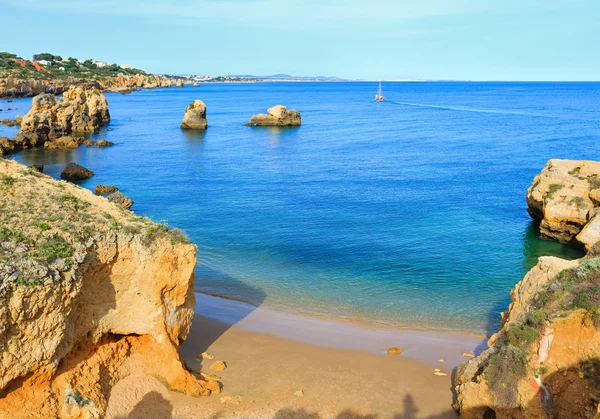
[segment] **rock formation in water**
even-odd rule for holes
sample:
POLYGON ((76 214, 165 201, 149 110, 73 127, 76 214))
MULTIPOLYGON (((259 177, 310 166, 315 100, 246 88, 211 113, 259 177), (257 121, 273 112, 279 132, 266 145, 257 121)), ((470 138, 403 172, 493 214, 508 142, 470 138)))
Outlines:
MULTIPOLYGON (((85 89, 81 87, 71 87, 64 95, 59 101, 55 96, 50 94, 42 94, 33 98, 31 110, 21 120, 21 131, 12 140, 4 141, 0 144, 2 154, 8 154, 23 149, 41 146, 50 141, 76 133, 88 133, 97 131, 100 127, 109 122, 110 116, 106 99, 97 89, 85 89)), ((66 140, 61 140, 51 144, 48 148, 62 148, 66 140)))
POLYGON ((62 179, 70 181, 75 181, 87 179, 93 176, 94 174, 92 171, 80 165, 71 162, 64 168, 60 175, 62 179))
POLYGON ((181 126, 182 129, 206 129, 208 125, 206 117, 206 105, 200 100, 195 100, 191 104, 187 106, 185 112, 183 120, 181 126))
MULTIPOLYGON (((596 230, 589 230, 585 242, 589 249, 586 256, 579 260, 569 261, 554 257, 541 257, 537 264, 511 292, 512 302, 507 312, 503 313, 501 330, 489 339, 489 349, 459 367, 454 380, 457 396, 455 407, 462 418, 517 418, 599 418, 600 413, 600 233, 596 230)), ((546 235, 568 242, 584 228, 597 202, 592 199, 595 174, 600 174, 600 163, 591 162, 551 160, 535 179, 527 195, 531 213, 541 220, 546 235)))
POLYGON ((44 142, 44 148, 49 149, 71 149, 78 148, 84 141, 84 137, 78 137, 65 136, 44 142))
POLYGON ((220 391, 219 383, 199 380, 185 369, 177 349, 189 332, 194 309, 193 276, 196 248, 182 235, 118 207, 82 188, 56 180, 14 162, 0 159, 0 215, 2 222, 0 235, 0 416, 13 418, 36 417, 47 418, 102 417, 113 387, 123 380, 143 382, 157 379, 169 389, 190 395, 201 396, 220 391))
POLYGON ((527 192, 528 211, 532 217, 540 222, 540 232, 545 236, 566 243, 582 244, 589 249, 600 233, 600 217, 596 217, 600 207, 600 162, 561 160, 555 159, 548 162, 540 174, 535 177, 532 185, 527 192))
POLYGON ((285 106, 281 105, 277 105, 268 109, 268 114, 262 114, 254 115, 246 125, 249 126, 301 126, 301 117, 300 113, 294 110, 287 110, 285 106))

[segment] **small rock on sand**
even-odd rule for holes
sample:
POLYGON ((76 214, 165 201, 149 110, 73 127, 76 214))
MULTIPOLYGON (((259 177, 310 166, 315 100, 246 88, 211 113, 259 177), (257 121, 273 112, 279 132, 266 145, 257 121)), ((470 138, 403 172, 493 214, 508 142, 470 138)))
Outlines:
POLYGON ((388 354, 402 354, 403 350, 397 347, 390 347, 392 348, 388 348, 387 351, 388 354))
POLYGON ((438 362, 443 363, 446 361, 443 359, 439 359, 438 362))
POLYGON ((227 366, 225 362, 221 361, 215 361, 209 368, 212 370, 219 371, 223 371, 227 369, 227 366))
POLYGON ((214 356, 211 354, 207 352, 203 352, 197 357, 201 359, 206 359, 210 360, 214 359, 214 356))
POLYGON ((463 353, 462 356, 466 358, 474 358, 474 354, 470 353, 463 353))
POLYGON ((294 395, 299 397, 303 397, 304 395, 304 394, 303 390, 299 390, 295 392, 294 391, 294 395))
POLYGON ((447 374, 440 371, 436 371, 435 370, 434 375, 439 376, 447 376, 447 374))

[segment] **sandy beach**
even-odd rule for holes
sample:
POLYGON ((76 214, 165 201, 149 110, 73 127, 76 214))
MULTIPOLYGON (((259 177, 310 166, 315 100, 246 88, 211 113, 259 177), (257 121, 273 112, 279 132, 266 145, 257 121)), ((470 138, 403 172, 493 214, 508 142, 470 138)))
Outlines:
POLYGON ((120 417, 125 412, 129 412, 128 418, 382 418, 407 419, 456 417, 451 408, 453 396, 451 385, 452 370, 463 358, 461 353, 473 351, 482 342, 483 338, 457 334, 402 330, 385 330, 367 329, 357 325, 308 318, 254 307, 239 302, 198 294, 196 312, 191 333, 180 350, 190 370, 217 375, 223 385, 223 393, 198 399, 168 391, 157 381, 139 380, 133 375, 116 386, 109 404, 108 417, 120 417), (219 359, 227 364, 226 371, 212 371, 209 367, 219 359), (385 349, 396 345, 404 350, 403 355, 387 355, 385 349), (197 359, 202 352, 209 352, 215 359, 197 359), (436 369, 447 375, 435 375, 436 369), (141 396, 149 390, 152 395, 141 396))

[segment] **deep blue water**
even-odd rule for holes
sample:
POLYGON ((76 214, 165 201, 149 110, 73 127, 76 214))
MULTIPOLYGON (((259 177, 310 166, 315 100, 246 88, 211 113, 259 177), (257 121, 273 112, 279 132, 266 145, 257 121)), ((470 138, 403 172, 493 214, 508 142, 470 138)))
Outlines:
MULTIPOLYGON (((13 157, 26 164, 46 164, 46 173, 57 177, 65 163, 76 160, 97 174, 81 185, 92 189, 96 184, 116 185, 135 201, 134 211, 183 229, 198 246, 197 289, 290 311, 379 322, 392 325, 480 332, 492 331, 499 326, 499 313, 507 308, 510 290, 542 254, 576 257, 580 253, 556 243, 537 239, 537 232, 526 211, 525 193, 533 178, 550 158, 600 159, 600 83, 383 83, 388 102, 374 103, 376 83, 263 83, 259 84, 208 84, 195 88, 147 90, 128 95, 107 94, 112 120, 107 129, 94 137, 114 141, 117 146, 105 149, 80 148, 74 151, 29 150, 13 157), (252 116, 279 102, 302 112, 303 126, 296 129, 249 128, 243 125, 252 116), (195 98, 207 103, 209 127, 205 134, 185 132, 179 129, 184 109, 195 98)), ((31 99, 22 99, 9 103, 0 100, 0 108, 17 108, 0 114, 0 118, 26 113, 31 99)), ((9 128, 0 128, 0 135, 15 133, 9 128)))

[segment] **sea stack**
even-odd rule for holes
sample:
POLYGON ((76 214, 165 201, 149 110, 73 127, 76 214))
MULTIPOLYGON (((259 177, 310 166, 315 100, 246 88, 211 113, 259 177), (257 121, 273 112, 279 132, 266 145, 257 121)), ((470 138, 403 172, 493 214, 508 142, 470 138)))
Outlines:
POLYGON ((191 104, 187 106, 183 120, 181 126, 182 129, 206 129, 208 124, 206 117, 206 105, 200 100, 195 100, 191 104))
POLYGON ((262 114, 254 115, 246 125, 249 126, 301 126, 301 116, 299 112, 295 110, 288 110, 284 105, 276 105, 267 110, 268 114, 262 114))

